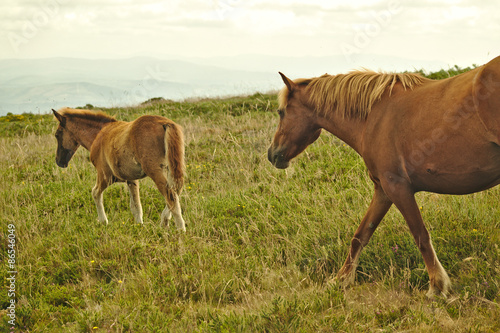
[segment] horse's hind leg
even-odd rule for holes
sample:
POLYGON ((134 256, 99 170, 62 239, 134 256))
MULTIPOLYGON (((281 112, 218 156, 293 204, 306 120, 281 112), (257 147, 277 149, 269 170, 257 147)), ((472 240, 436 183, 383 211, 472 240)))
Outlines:
POLYGON ((186 231, 185 222, 182 216, 179 197, 172 188, 168 187, 167 192, 166 200, 167 204, 162 214, 162 222, 165 222, 167 226, 169 221, 173 214, 176 225, 178 230, 186 231))
POLYGON ((133 215, 137 223, 142 224, 143 222, 143 213, 139 192, 139 184, 137 180, 132 180, 134 181, 127 181, 128 189, 129 187, 130 197, 130 207, 133 215))
POLYGON ((169 222, 172 216, 172 214, 169 208, 168 209, 168 205, 166 205, 161 215, 161 222, 166 224, 164 225, 168 226, 169 224, 169 222))
POLYGON ((104 210, 103 201, 103 191, 107 188, 108 184, 103 178, 103 177, 98 174, 96 184, 92 190, 92 195, 96 205, 98 216, 98 221, 108 224, 108 220, 106 214, 104 210))
POLYGON ((185 231, 185 222, 183 218, 178 194, 169 186, 166 176, 162 170, 158 170, 157 172, 151 173, 149 175, 153 180, 161 193, 165 198, 166 202, 166 206, 162 213, 161 217, 161 221, 168 225, 168 220, 173 216, 178 230, 185 231))

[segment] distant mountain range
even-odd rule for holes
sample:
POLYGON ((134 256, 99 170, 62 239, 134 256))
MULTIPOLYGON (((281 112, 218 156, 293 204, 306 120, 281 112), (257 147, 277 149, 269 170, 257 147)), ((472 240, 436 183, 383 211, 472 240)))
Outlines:
POLYGON ((435 62, 413 62, 409 60, 380 56, 358 56, 355 62, 349 61, 343 56, 289 58, 257 55, 243 55, 231 57, 172 59, 159 59, 143 57, 124 59, 99 59, 95 60, 66 58, 0 60, 0 115, 10 113, 19 114, 24 112, 39 113, 47 113, 52 108, 59 108, 65 106, 76 107, 91 104, 98 107, 133 106, 154 97, 178 100, 195 97, 218 97, 265 92, 278 89, 283 85, 276 72, 281 71, 292 78, 318 76, 326 72, 333 74, 361 67, 397 71, 425 68, 431 70, 446 67, 446 64, 435 62))

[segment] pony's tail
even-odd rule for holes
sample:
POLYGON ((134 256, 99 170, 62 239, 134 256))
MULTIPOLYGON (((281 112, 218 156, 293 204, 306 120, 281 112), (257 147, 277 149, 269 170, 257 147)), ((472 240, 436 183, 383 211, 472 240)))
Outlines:
POLYGON ((170 121, 169 123, 164 125, 165 131, 165 145, 168 164, 168 179, 169 183, 174 189, 179 195, 183 189, 185 171, 184 154, 184 138, 182 128, 178 125, 170 121))

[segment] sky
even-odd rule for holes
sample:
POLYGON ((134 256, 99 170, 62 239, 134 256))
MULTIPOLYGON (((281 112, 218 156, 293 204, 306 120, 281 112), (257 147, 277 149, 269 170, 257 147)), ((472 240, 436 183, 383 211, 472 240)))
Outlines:
POLYGON ((494 0, 422 0, 418 1, 398 0, 383 1, 351 0, 173 0, 166 1, 140 0, 2 0, 0 4, 0 59, 12 59, 61 57, 84 58, 123 58, 139 56, 166 58, 214 57, 253 54, 288 57, 344 55, 348 59, 359 54, 389 55, 408 59, 437 61, 464 66, 484 63, 500 54, 500 8, 494 0))

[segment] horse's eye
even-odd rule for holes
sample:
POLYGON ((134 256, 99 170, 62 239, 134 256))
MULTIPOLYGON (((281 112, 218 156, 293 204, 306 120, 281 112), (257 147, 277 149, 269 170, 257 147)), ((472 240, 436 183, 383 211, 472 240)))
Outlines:
POLYGON ((277 111, 280 117, 283 117, 284 115, 284 110, 282 109, 278 109, 278 111, 277 111))

